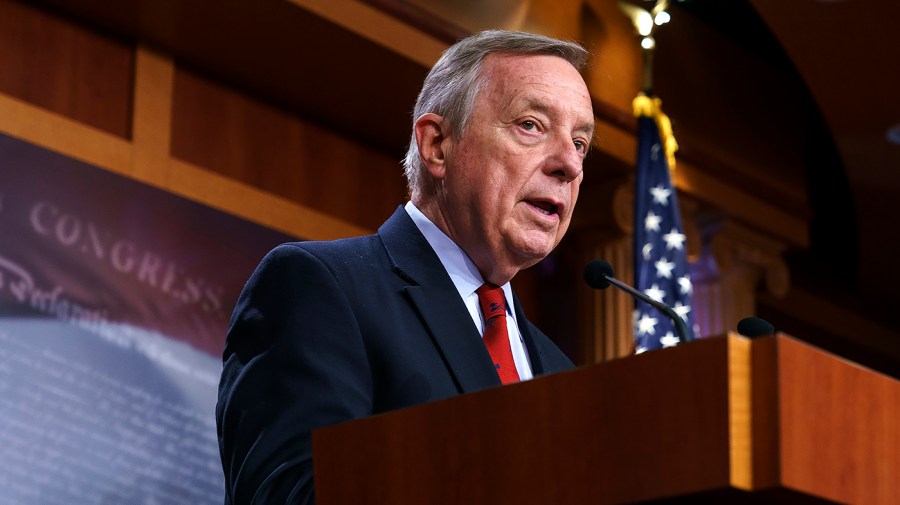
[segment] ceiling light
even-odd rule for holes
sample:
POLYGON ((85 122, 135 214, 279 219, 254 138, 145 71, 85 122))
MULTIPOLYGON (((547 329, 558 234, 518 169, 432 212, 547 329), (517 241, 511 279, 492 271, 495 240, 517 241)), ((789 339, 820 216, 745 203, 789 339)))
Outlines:
POLYGON ((652 32, 653 24, 653 18, 648 12, 644 11, 645 12, 640 13, 635 17, 634 22, 637 30, 640 35, 644 36, 648 36, 652 32))
POLYGON ((618 4, 619 8, 630 18, 637 32, 643 37, 649 36, 652 32, 654 27, 654 22, 653 17, 649 11, 626 2, 620 1, 618 4))

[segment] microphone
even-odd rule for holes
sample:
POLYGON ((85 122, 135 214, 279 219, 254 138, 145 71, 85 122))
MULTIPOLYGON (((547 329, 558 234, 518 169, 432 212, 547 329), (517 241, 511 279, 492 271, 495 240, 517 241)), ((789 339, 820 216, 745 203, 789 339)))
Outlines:
POLYGON ((775 333, 775 328, 772 324, 765 320, 757 317, 750 316, 742 319, 737 323, 737 330, 739 334, 751 338, 771 335, 775 333))
POLYGON ((652 306, 672 320, 675 325, 677 332, 681 342, 688 342, 692 340, 690 334, 687 330, 685 321, 670 307, 652 298, 628 285, 621 282, 614 277, 614 269, 607 261, 601 260, 593 260, 587 264, 584 270, 584 279, 592 288, 600 290, 605 289, 611 284, 624 291, 636 298, 652 306))

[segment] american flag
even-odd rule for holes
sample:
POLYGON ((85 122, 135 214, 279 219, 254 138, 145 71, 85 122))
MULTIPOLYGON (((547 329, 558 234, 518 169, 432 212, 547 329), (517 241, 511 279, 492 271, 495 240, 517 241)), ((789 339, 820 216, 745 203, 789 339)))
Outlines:
MULTIPOLYGON (((691 340, 694 324, 691 299, 692 287, 687 259, 686 246, 676 193, 671 181, 666 146, 661 138, 657 120, 662 117, 665 138, 671 137, 667 119, 659 108, 659 99, 640 96, 635 100, 635 109, 638 116, 638 140, 634 243, 636 288, 651 297, 672 307, 685 321, 691 340)), ((673 322, 648 304, 635 300, 635 353, 677 345, 680 341, 673 322)), ((670 149, 670 154, 674 153, 674 144, 670 149)))

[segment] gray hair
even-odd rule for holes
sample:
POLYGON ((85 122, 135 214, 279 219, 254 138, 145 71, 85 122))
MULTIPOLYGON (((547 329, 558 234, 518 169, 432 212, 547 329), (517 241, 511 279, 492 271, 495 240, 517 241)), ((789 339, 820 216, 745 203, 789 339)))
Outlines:
MULTIPOLYGON (((463 39, 446 50, 427 75, 413 111, 413 125, 423 114, 432 113, 442 116, 448 124, 452 138, 460 138, 466 127, 476 98, 484 83, 481 77, 481 64, 486 56, 493 53, 528 55, 549 55, 561 57, 580 70, 585 66, 589 53, 578 44, 529 33, 497 30, 487 30, 463 39)), ((425 180, 425 168, 419 152, 413 127, 412 137, 403 164, 411 196, 414 200, 423 189, 425 180)))

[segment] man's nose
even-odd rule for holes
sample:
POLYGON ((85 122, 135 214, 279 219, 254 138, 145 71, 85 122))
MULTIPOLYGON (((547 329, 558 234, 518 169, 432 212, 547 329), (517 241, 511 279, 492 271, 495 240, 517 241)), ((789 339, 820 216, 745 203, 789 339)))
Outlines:
POLYGON ((583 153, 579 151, 574 141, 570 138, 564 137, 553 142, 549 162, 545 171, 550 175, 560 178, 566 182, 570 182, 578 178, 583 169, 583 153))

